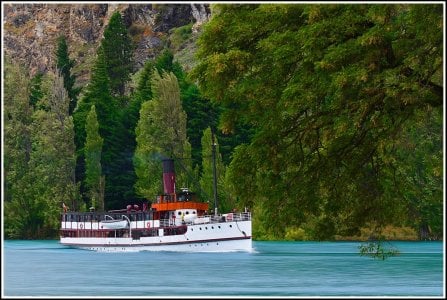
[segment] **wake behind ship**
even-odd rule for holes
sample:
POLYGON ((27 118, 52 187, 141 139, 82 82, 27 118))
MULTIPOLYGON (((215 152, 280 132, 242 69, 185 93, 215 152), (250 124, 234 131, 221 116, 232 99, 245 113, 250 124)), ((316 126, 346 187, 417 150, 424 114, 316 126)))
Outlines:
POLYGON ((246 211, 242 212, 231 212, 223 214, 207 214, 209 204, 197 201, 196 194, 184 188, 179 192, 175 192, 175 178, 174 163, 172 159, 164 159, 163 164, 163 181, 164 191, 149 208, 128 205, 126 209, 103 212, 64 212, 61 217, 60 244, 89 250, 114 252, 131 251, 248 251, 252 251, 252 234, 251 213, 246 211))

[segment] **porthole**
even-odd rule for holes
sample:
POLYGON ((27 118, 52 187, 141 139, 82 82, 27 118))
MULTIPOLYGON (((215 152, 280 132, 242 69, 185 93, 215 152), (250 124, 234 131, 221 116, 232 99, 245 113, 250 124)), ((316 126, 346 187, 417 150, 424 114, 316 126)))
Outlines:
POLYGON ((209 230, 207 229, 209 228, 205 227, 206 230, 209 230))
POLYGON ((214 226, 210 227, 213 229, 214 229, 214 226))
POLYGON ((219 224, 218 226, 219 230, 221 227, 219 224))
POLYGON ((189 211, 186 211, 186 215, 190 214, 189 213, 189 211))
POLYGON ((196 214, 196 211, 193 211, 192 214, 196 214))
POLYGON ((203 230, 201 229, 203 228, 199 227, 200 230, 203 230))
POLYGON ((182 214, 179 210, 178 215, 180 216, 182 214))
POLYGON ((192 231, 195 229, 191 228, 191 232, 192 231))
POLYGON ((233 225, 229 225, 230 229, 232 226, 233 225))

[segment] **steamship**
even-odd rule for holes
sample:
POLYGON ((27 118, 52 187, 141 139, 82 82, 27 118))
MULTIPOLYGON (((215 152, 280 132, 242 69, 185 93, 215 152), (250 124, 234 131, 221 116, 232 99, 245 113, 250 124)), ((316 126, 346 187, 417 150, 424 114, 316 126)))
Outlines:
POLYGON ((165 159, 162 161, 163 167, 163 185, 164 193, 156 197, 155 201, 148 208, 146 204, 141 208, 137 205, 129 205, 124 209, 105 212, 73 212, 65 210, 61 216, 60 243, 66 246, 103 252, 152 251, 186 251, 199 252, 252 251, 252 234, 251 213, 245 209, 242 213, 234 211, 222 214, 217 212, 217 205, 215 201, 214 213, 209 213, 209 204, 205 202, 198 202, 196 194, 183 187, 178 193, 175 188, 175 172, 173 159, 165 159))

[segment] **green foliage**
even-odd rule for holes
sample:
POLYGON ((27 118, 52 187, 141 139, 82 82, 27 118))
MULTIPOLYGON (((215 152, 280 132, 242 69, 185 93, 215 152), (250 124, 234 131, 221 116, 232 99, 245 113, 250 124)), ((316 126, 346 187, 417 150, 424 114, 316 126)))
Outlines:
POLYGON ((4 86, 3 95, 4 125, 3 130, 4 138, 3 151, 4 149, 3 162, 4 174, 5 178, 3 182, 4 199, 5 235, 8 237, 15 237, 21 230, 17 228, 24 228, 17 222, 21 221, 19 217, 15 217, 15 213, 21 206, 20 200, 22 199, 26 184, 25 179, 27 172, 27 168, 31 153, 31 138, 30 127, 33 108, 29 100, 29 87, 30 83, 23 68, 16 64, 12 64, 8 56, 6 57, 4 68, 4 86), (17 210, 13 208, 17 206, 17 210))
POLYGON ((160 75, 164 72, 171 72, 176 76, 180 86, 182 88, 185 83, 185 75, 183 71, 181 65, 176 62, 174 62, 173 58, 174 58, 173 54, 170 50, 166 49, 165 50, 161 52, 159 56, 157 58, 154 65, 156 69, 160 75))
POLYGON ((169 36, 170 46, 170 48, 174 51, 179 51, 185 42, 186 41, 191 37, 193 23, 192 23, 176 28, 172 29, 169 36))
POLYGON ((99 48, 97 55, 97 59, 92 71, 91 79, 89 84, 86 88, 85 94, 78 105, 74 117, 77 137, 76 138, 76 144, 78 150, 82 149, 85 142, 85 123, 86 117, 92 105, 96 106, 99 122, 105 120, 110 112, 114 110, 114 100, 111 95, 109 81, 106 69, 104 54, 102 48, 99 48))
MULTIPOLYGON (((136 135, 137 147, 135 151, 134 159, 135 171, 138 178, 135 187, 136 191, 141 197, 152 199, 161 192, 161 158, 166 157, 171 157, 175 159, 190 159, 190 145, 186 136, 186 115, 182 108, 180 100, 180 91, 177 79, 173 73, 164 73, 160 76, 158 72, 154 72, 152 79, 152 87, 153 99, 143 103, 140 112, 140 118, 136 128, 136 135)), ((189 186, 187 172, 179 172, 180 168, 177 162, 177 172, 176 176, 177 186, 184 187, 189 186)), ((192 172, 190 164, 185 167, 191 174, 192 172)))
MULTIPOLYGON (((421 145, 419 158, 400 161, 399 149, 405 139, 407 124, 421 124, 418 116, 429 108, 438 109, 442 104, 442 86, 439 75, 442 71, 442 10, 440 5, 278 5, 274 4, 248 5, 222 5, 213 6, 214 15, 199 39, 198 63, 191 76, 197 80, 203 94, 221 106, 220 129, 229 133, 239 124, 247 124, 254 132, 248 144, 236 148, 228 171, 242 203, 262 206, 260 219, 269 233, 282 238, 286 226, 299 226, 306 222, 314 224, 315 232, 311 234, 317 239, 332 239, 336 233, 350 235, 367 223, 381 226, 395 222, 403 223, 413 219, 408 210, 416 209, 410 199, 424 191, 431 196, 417 199, 428 206, 434 220, 440 220, 441 186, 435 171, 441 162, 439 151, 429 152, 421 145), (418 159, 428 170, 423 173, 426 180, 411 180, 418 192, 402 194, 408 177, 415 174, 418 159), (431 164, 423 159, 429 153, 436 153, 431 164), (404 166, 411 166, 405 174, 395 171, 404 166), (252 182, 240 181, 240 178, 250 178, 252 182)), ((432 127, 434 136, 439 137, 440 131, 432 127)), ((418 138, 411 136, 415 146, 418 138)))
POLYGON ((442 149, 442 108, 427 108, 426 110, 417 112, 404 126, 402 135, 395 141, 394 147, 389 147, 382 149, 384 155, 387 159, 387 164, 391 166, 392 173, 387 174, 387 184, 391 186, 391 182, 396 181, 399 187, 396 198, 408 204, 405 211, 410 217, 412 227, 420 232, 420 239, 439 239, 443 233, 443 222, 441 217, 443 213, 443 201, 442 188, 443 184, 442 149))
MULTIPOLYGON (((37 103, 37 107, 43 107, 49 109, 38 109, 34 111, 28 110, 32 115, 27 121, 27 132, 25 136, 29 144, 24 148, 15 150, 9 142, 6 149, 10 155, 8 168, 15 173, 19 170, 19 158, 23 157, 20 168, 21 176, 7 176, 8 186, 12 187, 7 190, 8 196, 5 205, 5 232, 9 238, 43 238, 56 236, 59 223, 59 215, 63 202, 74 206, 78 197, 77 186, 74 179, 75 155, 73 122, 68 113, 69 98, 66 93, 62 77, 55 77, 50 87, 45 87, 42 99, 37 103)), ((22 81, 23 87, 21 91, 25 91, 29 83, 22 81)), ((27 102, 30 95, 21 95, 27 102)), ((13 136, 8 136, 8 141, 14 141, 13 136)), ((8 82, 7 87, 15 86, 8 82)), ((13 127, 20 128, 17 122, 13 127)), ((16 76, 16 80, 21 78, 16 76)), ((25 114, 25 110, 20 111, 25 114)))
POLYGON ((105 61, 107 68, 107 73, 110 80, 110 86, 112 94, 123 96, 125 91, 125 83, 129 80, 132 69, 132 55, 133 47, 132 43, 122 19, 120 12, 116 10, 111 17, 104 31, 104 37, 101 42, 101 46, 104 50, 105 61))
POLYGON ((302 241, 311 240, 306 233, 306 232, 303 228, 299 227, 289 227, 291 228, 287 228, 286 231, 284 238, 286 240, 298 241, 302 241))
MULTIPOLYGON (((209 127, 203 131, 203 135, 201 140, 202 150, 202 170, 200 180, 201 189, 205 192, 205 199, 209 201, 210 204, 214 205, 213 171, 212 146, 212 137, 211 128, 209 127)), ((215 153, 216 151, 216 174, 218 198, 218 212, 222 213, 230 211, 235 208, 235 204, 228 191, 225 182, 225 175, 226 171, 220 154, 218 141, 216 137, 214 137, 214 142, 216 146, 215 153)))
POLYGON ((384 241, 372 241, 358 246, 360 253, 361 256, 367 256, 371 257, 375 259, 379 259, 384 260, 390 257, 394 256, 398 256, 400 253, 394 246, 390 245, 388 246, 384 245, 384 241))
POLYGON ((38 73, 33 77, 31 78, 30 85, 30 91, 29 102, 31 106, 35 109, 38 102, 42 99, 43 95, 42 88, 42 79, 43 75, 42 73, 38 73))
POLYGON ((79 94, 81 89, 79 87, 75 87, 76 76, 71 73, 71 70, 74 66, 74 60, 69 58, 68 47, 65 36, 59 36, 56 53, 56 65, 58 72, 60 72, 64 79, 64 86, 67 91, 70 100, 69 109, 69 114, 71 115, 76 107, 78 94, 79 94))
POLYGON ((104 202, 103 195, 105 191, 101 190, 105 187, 101 184, 103 179, 101 165, 101 155, 103 143, 103 139, 99 134, 99 126, 95 109, 95 105, 92 105, 86 120, 86 140, 84 148, 85 163, 86 167, 85 181, 88 188, 91 201, 91 206, 96 208, 97 206, 102 210, 104 210, 104 202))
MULTIPOLYGON (((390 225, 401 228, 411 226, 424 239, 440 239, 443 235, 443 150, 442 145, 443 105, 443 38, 442 5, 438 4, 330 4, 212 4, 213 18, 206 24, 199 40, 198 64, 189 78, 168 49, 154 61, 147 62, 138 76, 134 94, 129 96, 124 93, 131 69, 132 46, 119 12, 115 12, 105 30, 90 81, 76 107, 79 90, 74 88, 75 76, 70 74, 75 62, 69 58, 65 37, 59 38, 56 52, 57 68, 64 79, 38 74, 30 80, 24 71, 6 57, 4 80, 4 154, 5 234, 10 238, 37 238, 56 234, 58 215, 62 201, 77 210, 85 211, 92 195, 89 191, 95 187, 95 199, 106 199, 105 208, 121 208, 138 197, 153 198, 162 190, 160 159, 164 156, 176 157, 177 187, 190 187, 200 174, 202 189, 211 196, 210 139, 209 128, 219 129, 218 184, 220 211, 249 208, 253 211, 253 236, 258 239, 321 240, 357 236, 368 227, 379 233, 390 225), (73 125, 77 154, 76 183, 73 173, 73 125), (89 114, 93 105, 97 114, 97 124, 89 114), (103 137, 102 151, 92 150, 103 137), (79 187, 84 200, 79 203, 79 187), (102 166, 98 168, 99 154, 102 166)), ((378 241, 360 247, 361 253, 383 259, 393 252, 378 241)), ((176 30, 171 39, 171 46, 178 47, 191 35, 189 25, 176 30)), ((135 27, 134 36, 141 36, 142 31, 135 27)))
POLYGON ((83 182, 81 192, 85 197, 87 194, 85 180, 84 149, 86 134, 85 127, 87 114, 90 112, 91 105, 95 105, 99 127, 99 134, 104 139, 103 150, 101 155, 103 174, 106 178, 105 187, 105 209, 117 208, 121 208, 125 201, 123 193, 128 187, 122 185, 124 181, 121 177, 123 170, 123 160, 126 156, 131 157, 131 155, 123 152, 125 132, 121 121, 123 117, 116 99, 111 95, 104 54, 102 48, 99 48, 97 60, 93 69, 92 76, 83 98, 81 99, 74 116, 76 132, 76 141, 78 158, 77 179, 83 182))

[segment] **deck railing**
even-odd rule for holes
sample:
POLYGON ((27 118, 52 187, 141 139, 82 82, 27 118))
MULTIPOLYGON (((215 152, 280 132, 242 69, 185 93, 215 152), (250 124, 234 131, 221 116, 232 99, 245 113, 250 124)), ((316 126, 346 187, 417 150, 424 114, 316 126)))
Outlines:
MULTIPOLYGON (((195 224, 208 224, 228 222, 251 221, 251 212, 243 212, 241 213, 231 213, 220 215, 206 215, 190 220, 186 221, 180 224, 192 225, 195 224)), ((160 219, 160 227, 180 226, 179 221, 174 219, 160 219)))
MULTIPOLYGON (((206 215, 182 222, 180 218, 176 219, 160 219, 159 221, 160 227, 169 227, 180 226, 183 224, 189 225, 200 224, 209 224, 227 222, 251 221, 251 212, 239 212, 237 213, 231 213, 219 215, 206 215)), ((95 230, 99 229, 98 222, 113 219, 123 219, 123 214, 119 215, 99 214, 95 214, 86 218, 78 214, 71 214, 62 217, 62 229, 74 229, 95 230)), ((136 220, 141 224, 136 227, 131 227, 136 229, 146 228, 145 221, 148 220, 153 221, 148 215, 142 214, 138 217, 131 216, 130 218, 126 217, 132 225, 136 220)))

